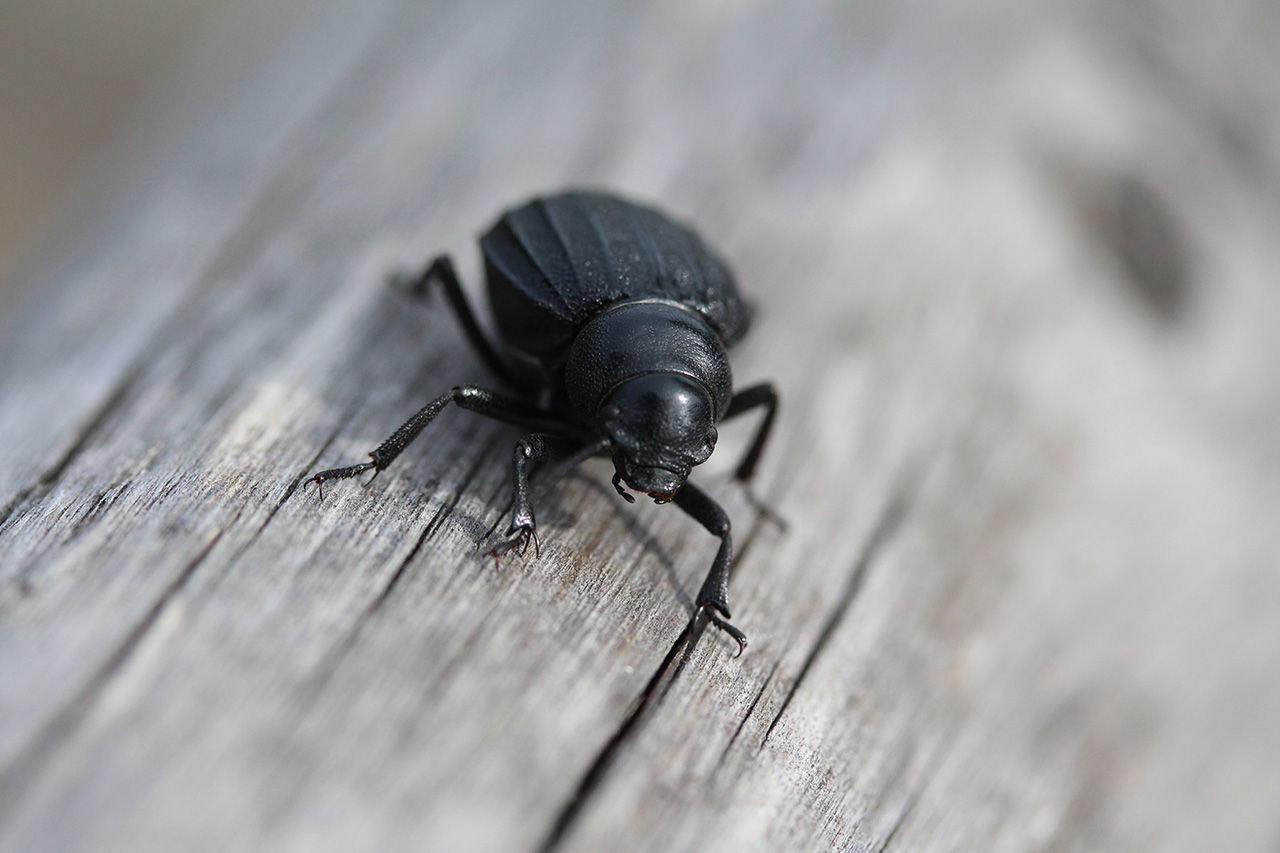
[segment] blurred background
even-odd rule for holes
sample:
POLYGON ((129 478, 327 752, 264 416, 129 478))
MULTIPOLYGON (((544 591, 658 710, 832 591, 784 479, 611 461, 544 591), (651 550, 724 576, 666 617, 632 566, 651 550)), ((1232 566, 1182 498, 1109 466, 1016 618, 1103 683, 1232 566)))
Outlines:
POLYGON ((99 175, 128 148, 131 129, 147 126, 162 105, 177 96, 179 80, 188 82, 232 68, 237 54, 262 49, 273 30, 306 0, 5 0, 0 10, 0 312, 11 307, 22 259, 49 242, 59 226, 66 224, 77 199, 92 194, 99 175))

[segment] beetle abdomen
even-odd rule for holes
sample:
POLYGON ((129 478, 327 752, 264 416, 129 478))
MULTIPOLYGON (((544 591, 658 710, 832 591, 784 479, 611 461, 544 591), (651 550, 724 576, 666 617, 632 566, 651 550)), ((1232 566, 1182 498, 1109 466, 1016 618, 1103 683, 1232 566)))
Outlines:
POLYGON ((656 298, 677 302, 701 314, 727 346, 737 341, 747 330, 750 315, 727 268, 693 232, 654 210, 602 193, 572 192, 533 200, 504 214, 481 239, 491 303, 497 324, 508 344, 554 371, 562 368, 576 330, 606 307, 625 300, 656 298))

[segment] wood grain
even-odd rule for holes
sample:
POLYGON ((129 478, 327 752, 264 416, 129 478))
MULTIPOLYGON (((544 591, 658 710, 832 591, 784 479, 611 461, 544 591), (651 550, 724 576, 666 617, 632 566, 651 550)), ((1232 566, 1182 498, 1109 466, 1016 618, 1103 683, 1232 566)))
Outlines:
POLYGON ((1275 850, 1280 837, 1280 298, 1279 13, 1274 3, 1094 4, 808 3, 335 4, 312 11, 253 66, 173 108, 140 147, 120 195, 88 209, 81 232, 28 274, 31 296, 0 344, 0 845, 11 850, 1275 850), (740 659, 722 635, 685 630, 716 541, 671 507, 624 506, 595 462, 539 498, 542 556, 494 564, 482 554, 508 505, 512 429, 451 411, 370 486, 300 487, 309 472, 358 460, 425 400, 456 383, 488 381, 447 312, 407 302, 383 282, 388 271, 450 250, 475 296, 481 288, 474 238, 504 206, 560 186, 607 186, 662 206, 697 226, 732 264, 760 311, 733 364, 739 384, 773 378, 784 405, 758 484, 789 527, 762 520, 728 477, 750 426, 730 425, 700 481, 729 507, 739 548, 730 600, 752 643, 740 659))

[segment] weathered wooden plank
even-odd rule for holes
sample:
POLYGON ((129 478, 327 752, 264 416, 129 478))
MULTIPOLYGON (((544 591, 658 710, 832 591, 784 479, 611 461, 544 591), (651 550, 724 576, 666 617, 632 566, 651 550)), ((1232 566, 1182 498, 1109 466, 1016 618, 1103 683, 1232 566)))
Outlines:
POLYGON ((842 5, 816 1, 778 7, 708 4, 635 8, 602 4, 336 7, 301 24, 257 84, 198 137, 176 140, 151 194, 66 271, 35 273, 44 289, 5 344, 0 400, 0 838, 8 849, 1093 849, 1270 849, 1280 837, 1280 575, 1276 574, 1280 320, 1276 130, 1280 125, 1272 7, 1188 5, 1176 16, 1136 2, 1065 14, 1049 5, 842 5), (371 486, 300 490, 304 474, 360 457, 429 395, 483 375, 446 313, 408 304, 381 283, 386 270, 448 248, 478 286, 473 237, 502 206, 560 184, 605 184, 658 202, 701 227, 760 302, 760 322, 734 363, 739 382, 774 377, 786 405, 760 484, 790 522, 785 532, 758 518, 726 476, 748 428, 730 425, 703 481, 732 511, 740 550, 732 587, 735 614, 753 642, 739 660, 720 636, 678 642, 715 543, 671 508, 622 506, 595 464, 542 497, 543 557, 495 566, 476 548, 503 519, 513 430, 451 412, 371 486), (1232 62, 1207 61, 1210 44, 1231 45, 1232 62))

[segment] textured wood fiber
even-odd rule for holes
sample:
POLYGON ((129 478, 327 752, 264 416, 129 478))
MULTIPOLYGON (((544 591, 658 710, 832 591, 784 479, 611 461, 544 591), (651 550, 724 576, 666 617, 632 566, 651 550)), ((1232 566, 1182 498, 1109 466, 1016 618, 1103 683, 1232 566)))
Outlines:
POLYGON ((30 273, 33 294, 0 345, 0 845, 11 850, 1274 850, 1280 842, 1280 370, 1280 86, 1276 4, 1038 4, 810 3, 335 4, 306 18, 263 59, 143 139, 122 201, 93 208, 81 234, 30 273), (487 380, 446 311, 407 303, 382 284, 386 271, 448 249, 478 295, 476 236, 503 206, 563 185, 606 186, 658 204, 700 227, 757 301, 759 322, 734 359, 737 381, 777 380, 784 407, 758 486, 791 523, 785 532, 758 518, 727 476, 750 427, 730 424, 700 480, 730 508, 739 549, 730 598, 752 645, 740 659, 717 633, 680 641, 715 542, 672 507, 624 506, 596 463, 540 498, 542 558, 491 563, 478 548, 504 520, 513 429, 449 412, 371 486, 298 487, 309 472, 358 460, 422 402, 455 382, 487 380))

